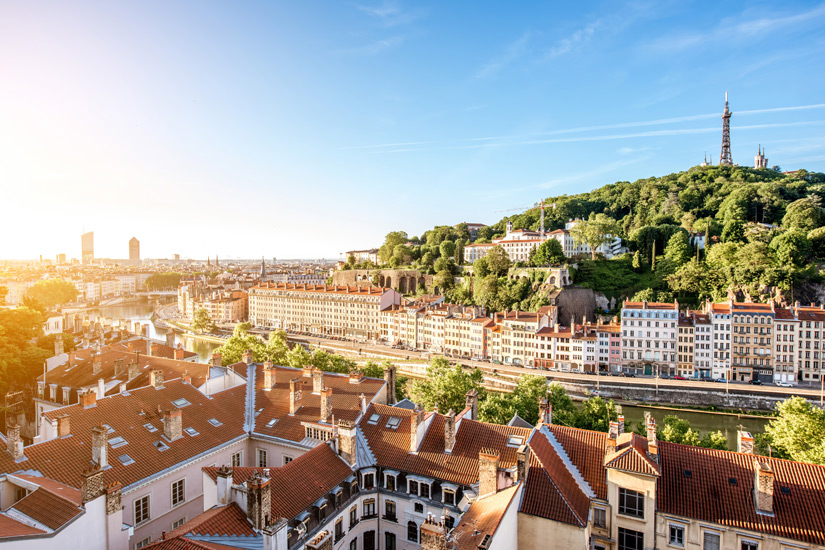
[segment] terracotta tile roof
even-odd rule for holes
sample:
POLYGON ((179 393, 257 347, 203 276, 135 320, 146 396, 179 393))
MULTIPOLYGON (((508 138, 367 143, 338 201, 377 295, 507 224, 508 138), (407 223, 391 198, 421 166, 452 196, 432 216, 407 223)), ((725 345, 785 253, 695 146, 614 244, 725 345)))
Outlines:
POLYGON ((622 309, 639 309, 662 310, 670 310, 677 309, 676 304, 672 303, 648 302, 647 301, 646 306, 644 302, 638 302, 624 301, 622 305, 622 309))
POLYGON ((660 474, 659 465, 650 455, 648 451, 648 443, 646 438, 634 433, 624 433, 619 436, 616 451, 606 454, 604 458, 606 468, 638 473, 653 476, 657 476, 660 474))
POLYGON ((255 536, 255 532, 244 511, 235 503, 224 506, 213 508, 195 517, 181 526, 167 534, 167 538, 172 538, 189 534, 200 535, 225 536, 255 536))
POLYGON ((604 453, 607 435, 606 433, 555 425, 546 425, 562 445, 571 461, 576 467, 590 487, 599 499, 607 500, 607 494, 606 471, 604 465, 604 453))
MULTIPOLYGON (((264 473, 268 469, 271 482, 271 499, 272 517, 294 518, 353 474, 351 468, 339 458, 328 444, 321 444, 280 468, 233 468, 233 484, 243 484, 254 472, 264 473)), ((204 468, 204 472, 213 479, 217 479, 217 468, 204 468)))
POLYGON ((154 550, 228 550, 236 547, 204 541, 189 538, 182 536, 171 538, 167 538, 155 542, 145 547, 154 550))
POLYGON ((478 455, 480 450, 487 447, 499 449, 500 453, 499 468, 512 468, 516 463, 516 448, 506 446, 509 435, 518 435, 526 440, 530 433, 529 429, 485 423, 464 419, 458 424, 455 444, 450 454, 444 453, 444 416, 437 413, 428 413, 433 416, 428 430, 416 454, 410 453, 410 431, 412 411, 373 403, 359 425, 379 465, 415 474, 431 477, 469 486, 478 482, 478 455), (398 428, 394 430, 385 427, 390 416, 402 418, 398 428), (366 422, 374 414, 381 415, 375 426, 366 422))
POLYGON ((775 474, 773 505, 774 515, 757 514, 754 505, 754 455, 661 442, 659 446, 663 471, 657 486, 657 505, 660 512, 768 534, 819 545, 825 544, 825 517, 821 512, 825 505, 825 467, 811 464, 761 457, 757 459, 769 463, 775 474), (730 479, 736 479, 736 484, 731 484, 730 479), (687 478, 685 470, 692 472, 687 478))
POLYGON ((540 430, 530 439, 530 447, 533 453, 521 511, 533 515, 576 525, 582 527, 586 525, 589 512, 590 500, 566 466, 554 447, 540 430))
MULTIPOLYGON (((517 484, 489 496, 476 500, 461 517, 452 534, 452 539, 457 542, 454 550, 475 550, 479 547, 486 535, 495 535, 501 520, 521 488, 521 485, 517 484)), ((505 542, 505 546, 509 543, 505 542)))
MULTIPOLYGON (((785 308, 775 308, 775 318, 778 320, 788 321, 795 320, 793 312, 789 309, 785 308)), ((824 311, 822 319, 825 319, 825 313, 824 311)))
POLYGON ((733 309, 734 313, 772 313, 772 309, 770 304, 747 302, 733 302, 733 309))
POLYGON ((4 515, 0 514, 0 539, 8 537, 13 537, 42 534, 46 532, 45 531, 35 528, 4 515))
POLYGON ((78 489, 65 485, 53 480, 43 477, 24 474, 13 474, 14 477, 37 484, 41 488, 58 496, 70 502, 79 506, 81 503, 81 494, 78 489))
POLYGON ((825 311, 818 307, 812 306, 801 306, 796 309, 798 320, 807 321, 825 321, 825 311))
MULTIPOLYGON (((256 374, 256 409, 261 411, 255 419, 255 433, 277 437, 297 442, 305 438, 305 429, 301 423, 306 422, 318 423, 320 417, 320 395, 312 393, 313 386, 312 377, 302 377, 302 370, 285 367, 276 367, 276 386, 267 392, 263 388, 263 366, 258 364, 256 374), (289 380, 300 377, 302 390, 301 409, 293 416, 289 416, 289 380), (274 419, 278 419, 275 424, 268 427, 267 424, 274 419)), ((341 420, 355 421, 360 413, 360 394, 364 394, 368 402, 381 392, 385 386, 384 379, 363 378, 360 383, 350 385, 348 375, 324 373, 324 385, 333 389, 332 399, 333 415, 336 421, 341 420)))
POLYGON ((31 445, 24 449, 27 460, 15 464, 7 453, 0 453, 0 472, 36 470, 45 476, 69 486, 80 487, 82 472, 90 467, 92 428, 102 423, 108 424, 114 431, 107 437, 122 436, 127 442, 124 446, 109 450, 109 468, 104 471, 104 483, 119 481, 124 487, 243 435, 245 386, 240 386, 214 394, 210 399, 191 386, 179 380, 170 380, 160 389, 148 387, 132 391, 130 395, 117 395, 98 400, 95 406, 85 409, 78 405, 72 405, 45 413, 44 417, 50 420, 67 413, 70 417, 71 436, 31 445), (191 404, 182 408, 183 428, 193 427, 199 434, 194 436, 186 434, 176 441, 166 442, 168 449, 160 452, 154 445, 163 433, 162 414, 157 414, 158 406, 163 410, 173 408, 172 400, 185 398, 191 404), (126 466, 117 458, 127 453, 135 462, 126 466), (223 424, 217 427, 208 422, 213 417, 223 424), (151 423, 158 431, 152 432, 143 426, 151 423))
POLYGON ((14 504, 13 508, 29 517, 53 530, 58 529, 84 512, 79 505, 70 502, 44 489, 37 489, 14 504))
POLYGON ((268 289, 285 291, 312 292, 331 294, 340 294, 353 295, 372 296, 379 297, 393 289, 381 287, 351 286, 327 285, 321 285, 297 283, 264 283, 253 287, 253 290, 260 289, 268 289))

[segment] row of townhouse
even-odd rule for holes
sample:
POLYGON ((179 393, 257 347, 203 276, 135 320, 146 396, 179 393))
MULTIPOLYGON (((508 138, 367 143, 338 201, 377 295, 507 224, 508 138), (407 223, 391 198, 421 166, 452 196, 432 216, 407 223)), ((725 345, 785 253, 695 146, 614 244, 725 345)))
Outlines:
POLYGON ((229 281, 221 284, 208 284, 201 279, 182 280, 177 289, 177 303, 178 313, 191 321, 198 310, 205 309, 213 322, 230 322, 245 321, 248 317, 249 312, 248 301, 248 292, 242 288, 241 282, 237 281, 233 284, 229 281))
MULTIPOLYGON (((147 273, 138 273, 136 274, 117 274, 109 276, 105 279, 97 281, 88 281, 77 279, 69 280, 78 290, 78 300, 95 301, 114 296, 132 294, 143 289, 145 281, 151 275, 147 273)), ((8 281, 1 283, 8 288, 5 301, 8 305, 19 305, 36 281, 8 281)))
POLYGON ((539 422, 535 427, 516 417, 508 426, 478 421, 478 392, 469 391, 462 410, 441 412, 394 406, 394 369, 387 369, 384 381, 253 363, 250 351, 236 368, 243 378, 235 387, 206 396, 185 379, 165 381, 156 374, 148 386, 50 411, 43 418, 44 441, 24 448, 13 426, 0 457, 0 540, 15 548, 140 549, 164 550, 229 548, 276 550, 529 550, 552 547, 604 550, 644 550, 651 548, 776 550, 825 549, 825 467, 755 455, 752 435, 739 431, 737 453, 658 441, 656 421, 647 415, 641 435, 624 431, 624 418, 611 422, 607 433, 555 425, 546 399, 537 404, 539 422))

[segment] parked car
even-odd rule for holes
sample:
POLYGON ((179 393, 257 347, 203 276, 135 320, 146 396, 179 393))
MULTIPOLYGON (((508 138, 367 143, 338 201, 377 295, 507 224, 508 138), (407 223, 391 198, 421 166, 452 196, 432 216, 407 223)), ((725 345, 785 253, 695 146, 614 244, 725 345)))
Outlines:
POLYGON ((779 381, 781 382, 776 382, 775 385, 781 387, 790 388, 794 386, 791 383, 787 382, 783 382, 779 381))
POLYGON ((761 380, 757 379, 751 379, 749 382, 750 384, 755 385, 761 385, 763 384, 761 380))
POLYGON ((674 380, 686 380, 688 379, 681 375, 675 375, 674 378, 674 380))
POLYGON ((630 378, 636 377, 635 373, 629 372, 625 373, 623 373, 623 376, 628 377, 632 377, 630 378))
POLYGON ((724 378, 719 378, 715 380, 715 382, 724 383, 725 383, 728 381, 724 378))

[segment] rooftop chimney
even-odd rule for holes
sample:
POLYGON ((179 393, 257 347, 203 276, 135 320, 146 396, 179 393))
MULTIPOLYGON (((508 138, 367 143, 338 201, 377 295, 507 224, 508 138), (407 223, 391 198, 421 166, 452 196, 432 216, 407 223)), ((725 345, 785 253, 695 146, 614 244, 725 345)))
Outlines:
POLYGON ((552 406, 546 398, 542 398, 539 402, 539 423, 548 424, 552 424, 552 406))
POLYGON ((15 422, 8 424, 6 432, 7 446, 7 451, 16 462, 24 460, 25 458, 23 447, 23 443, 20 437, 20 426, 15 422))
POLYGON ((219 506, 230 504, 232 502, 231 491, 233 480, 233 470, 225 466, 221 466, 217 472, 217 501, 219 506))
POLYGON ((444 418, 444 448, 445 452, 450 453, 455 444, 455 434, 456 430, 455 425, 455 413, 451 408, 444 418))
POLYGON ((314 369, 314 367, 310 365, 305 365, 302 369, 302 377, 311 377, 314 369))
POLYGON ((165 338, 165 342, 167 347, 174 348, 175 346, 175 333, 173 330, 170 330, 166 333, 165 338))
POLYGON ((85 409, 90 408, 96 406, 96 392, 87 390, 79 394, 79 401, 81 406, 85 409))
POLYGON ((252 350, 248 349, 243 352, 242 357, 243 362, 247 365, 251 365, 254 361, 254 356, 252 350))
POLYGON ((105 490, 103 479, 103 469, 96 465, 82 473, 81 494, 81 502, 84 504, 93 500, 104 494, 105 490))
POLYGON ((271 502, 271 490, 270 479, 256 472, 254 475, 247 480, 247 516, 251 521, 253 529, 260 531, 270 524, 271 502))
POLYGON ((354 371, 349 374, 349 383, 352 384, 358 384, 362 382, 363 378, 363 373, 359 371, 354 371))
POLYGON ((163 433, 166 439, 173 441, 182 437, 182 410, 178 408, 165 411, 163 418, 163 433))
POLYGON ((65 414, 57 417, 57 436, 60 438, 70 435, 70 416, 67 414, 65 414))
POLYGON ((410 447, 409 452, 414 453, 418 451, 418 448, 421 442, 418 437, 419 427, 423 424, 426 414, 424 410, 415 410, 410 418, 411 418, 410 431, 410 447))
POLYGON ((446 550, 447 546, 446 539, 446 529, 444 524, 440 522, 436 522, 430 515, 420 527, 421 546, 421 550, 446 550))
POLYGON ((92 428, 92 461, 102 469, 106 469, 108 465, 108 447, 107 440, 108 438, 107 429, 101 424, 92 428))
POLYGON ((754 439, 752 434, 746 431, 741 430, 737 432, 737 451, 741 453, 750 454, 754 454, 754 439))
POLYGON ((289 414, 294 415, 301 407, 302 391, 301 389, 302 381, 299 377, 290 381, 290 410, 289 414))
POLYGON ((648 445, 648 450, 651 455, 658 455, 658 450, 657 431, 655 419, 648 413, 646 413, 646 426, 648 445))
POLYGON ((125 361, 122 357, 114 360, 114 376, 117 377, 121 376, 125 371, 125 361))
POLYGON ((470 408, 471 412, 470 418, 473 420, 477 420, 478 402, 478 391, 473 389, 468 391, 465 398, 465 408, 470 408))
POLYGON ((62 338, 62 335, 58 334, 55 339, 54 346, 55 344, 55 354, 56 356, 60 355, 64 353, 64 342, 62 338))
POLYGON ((497 493, 498 475, 499 450, 490 448, 482 448, 479 453, 479 497, 497 493))
POLYGON ((264 375, 263 388, 265 391, 269 391, 276 386, 276 370, 273 365, 272 361, 267 360, 264 364, 263 373, 264 375))
POLYGON ((619 415, 618 418, 618 435, 624 434, 625 430, 625 418, 623 415, 619 415))
POLYGON ((214 367, 218 367, 222 366, 222 354, 219 352, 215 351, 212 355, 212 366, 214 367))
POLYGON ((362 393, 358 396, 360 400, 361 414, 366 414, 368 407, 368 402, 366 397, 364 393, 362 393))
POLYGON ((320 391, 320 420, 324 422, 330 421, 332 414, 333 407, 332 400, 332 395, 333 391, 331 387, 327 387, 320 391))
POLYGON ((316 394, 320 394, 324 388, 324 372, 320 369, 314 369, 312 372, 313 389, 312 392, 316 394))
POLYGON ((155 369, 150 372, 150 383, 155 389, 159 389, 164 388, 164 379, 163 370, 155 369))
POLYGON ((130 381, 140 375, 140 370, 139 365, 137 361, 134 361, 129 363, 127 367, 128 373, 128 380, 130 381))
POLYGON ((522 444, 517 450, 517 456, 516 481, 526 481, 530 466, 530 449, 526 444, 522 444))
POLYGON ((93 375, 99 374, 102 369, 102 357, 99 353, 95 353, 92 359, 93 375))
POLYGON ((182 346, 178 345, 178 347, 174 349, 174 359, 179 360, 184 360, 185 358, 185 351, 182 346))
POLYGON ((160 351, 160 345, 154 342, 150 343, 149 355, 152 356, 158 356, 160 351))
POLYGON ((773 515, 773 506, 774 484, 775 478, 773 470, 767 461, 754 460, 754 472, 755 476, 754 487, 754 501, 757 513, 768 514, 773 515))
POLYGON ((337 425, 338 449, 338 453, 342 459, 349 463, 352 467, 356 465, 356 428, 353 422, 345 420, 339 420, 337 425))
POLYGON ((396 402, 396 370, 395 365, 388 364, 384 371, 384 378, 386 385, 386 397, 387 405, 394 405, 396 402))

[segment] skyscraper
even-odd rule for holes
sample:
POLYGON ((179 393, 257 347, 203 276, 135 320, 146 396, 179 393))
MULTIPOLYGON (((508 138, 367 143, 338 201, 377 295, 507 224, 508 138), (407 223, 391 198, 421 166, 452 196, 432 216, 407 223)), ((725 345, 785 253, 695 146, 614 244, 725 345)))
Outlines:
POLYGON ((81 259, 83 265, 92 263, 94 256, 94 235, 93 231, 91 231, 81 235, 81 246, 82 250, 81 259))
POLYGON ((136 261, 140 261, 140 245, 139 240, 134 236, 129 242, 129 260, 136 261))

